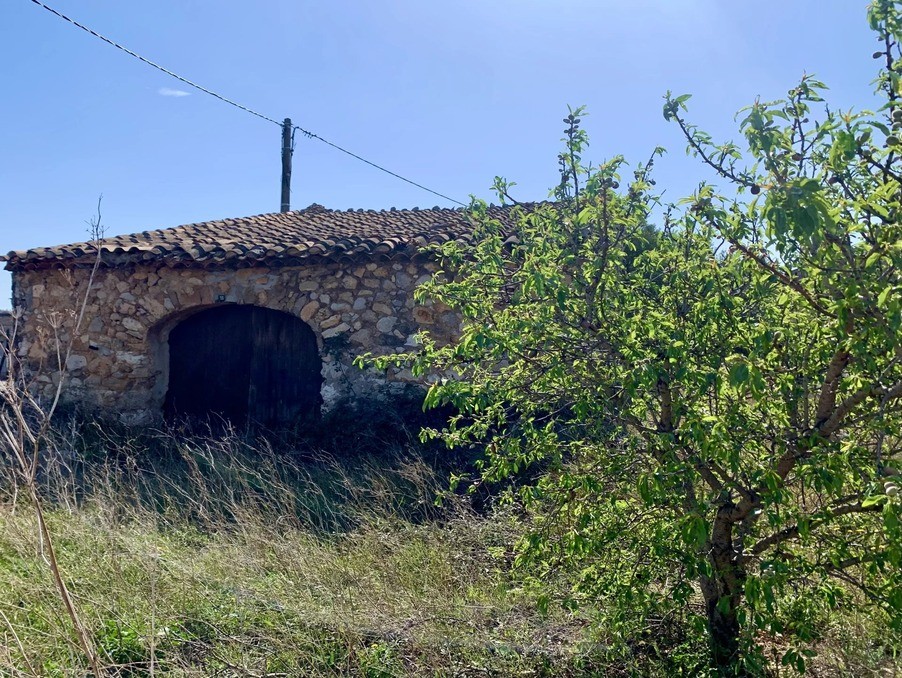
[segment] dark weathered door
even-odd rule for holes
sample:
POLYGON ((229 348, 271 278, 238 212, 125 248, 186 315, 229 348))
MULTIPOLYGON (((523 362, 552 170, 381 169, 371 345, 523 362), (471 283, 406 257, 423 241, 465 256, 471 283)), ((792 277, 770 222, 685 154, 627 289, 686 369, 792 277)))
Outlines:
POLYGON ((196 417, 219 416, 239 426, 255 423, 267 426, 290 425, 317 415, 320 407, 321 365, 313 330, 302 321, 289 314, 253 306, 229 305, 205 310, 188 318, 173 329, 169 338, 170 365, 168 390, 165 407, 167 415, 196 417))

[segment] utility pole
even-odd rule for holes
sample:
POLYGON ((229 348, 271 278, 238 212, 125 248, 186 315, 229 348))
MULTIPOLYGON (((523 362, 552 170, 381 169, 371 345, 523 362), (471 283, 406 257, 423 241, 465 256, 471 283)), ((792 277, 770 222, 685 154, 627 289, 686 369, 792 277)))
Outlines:
POLYGON ((292 155, 293 151, 291 142, 292 138, 292 126, 290 118, 285 118, 282 124, 282 164, 281 187, 281 206, 280 210, 282 213, 290 211, 290 194, 292 163, 292 155))

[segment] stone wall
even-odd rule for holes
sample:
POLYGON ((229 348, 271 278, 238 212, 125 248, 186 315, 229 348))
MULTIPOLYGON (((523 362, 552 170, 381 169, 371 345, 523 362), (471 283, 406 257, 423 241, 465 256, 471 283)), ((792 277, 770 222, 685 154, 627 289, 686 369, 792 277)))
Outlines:
POLYGON ((8 361, 7 349, 8 341, 13 334, 14 330, 14 319, 11 313, 7 311, 0 311, 0 379, 7 377, 8 361))
POLYGON ((18 352, 40 391, 49 394, 60 377, 55 346, 70 342, 83 298, 88 301, 65 368, 64 402, 119 415, 127 421, 149 421, 159 417, 167 389, 169 364, 168 333, 182 320, 195 312, 221 304, 249 304, 287 312, 308 323, 316 335, 322 361, 322 399, 326 410, 344 397, 381 397, 402 391, 416 381, 408 370, 392 369, 386 374, 354 367, 354 357, 365 352, 380 354, 404 351, 415 345, 415 333, 424 328, 440 341, 454 337, 460 326, 457 317, 447 309, 414 304, 413 289, 436 269, 432 262, 404 260, 350 263, 329 262, 301 267, 212 270, 141 265, 98 269, 91 292, 86 294, 89 269, 49 269, 14 272, 14 303, 24 311, 18 352))

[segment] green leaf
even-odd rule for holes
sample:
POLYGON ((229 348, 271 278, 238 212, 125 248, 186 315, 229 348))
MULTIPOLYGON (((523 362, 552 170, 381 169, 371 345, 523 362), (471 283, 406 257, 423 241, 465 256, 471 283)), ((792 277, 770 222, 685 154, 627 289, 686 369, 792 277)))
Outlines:
POLYGON ((737 362, 729 368, 728 381, 731 386, 738 387, 747 383, 749 378, 749 366, 744 362, 737 362))
POLYGON ((862 508, 869 508, 874 506, 878 506, 883 505, 887 501, 888 497, 882 494, 880 495, 876 495, 865 498, 861 503, 862 508))

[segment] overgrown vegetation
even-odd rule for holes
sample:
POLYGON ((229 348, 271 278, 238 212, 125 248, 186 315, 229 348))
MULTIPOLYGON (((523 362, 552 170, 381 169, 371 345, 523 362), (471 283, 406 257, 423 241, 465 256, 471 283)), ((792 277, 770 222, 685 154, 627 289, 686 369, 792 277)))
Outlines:
MULTIPOLYGON (((570 611, 546 606, 512 566, 513 546, 524 528, 522 514, 512 508, 474 514, 466 497, 447 496, 441 507, 432 499, 446 489, 443 470, 422 446, 378 445, 340 458, 298 447, 289 451, 231 436, 184 439, 165 433, 109 433, 94 425, 51 433, 40 480, 62 570, 106 675, 241 676, 553 676, 678 674, 685 656, 699 651, 665 619, 628 639, 592 626, 594 610, 570 611)), ((35 520, 26 499, 3 484, 0 537, 0 676, 77 676, 91 670, 61 606, 37 539, 35 520)), ((870 671, 889 665, 878 625, 863 617, 827 619, 825 675, 870 671)), ((571 582, 558 576, 544 581, 542 596, 564 596, 571 582)))
MULTIPOLYGON (((418 351, 377 359, 446 375, 428 391, 427 406, 449 405, 454 413, 425 431, 464 455, 436 465, 433 447, 381 436, 398 422, 362 429, 331 422, 335 440, 264 442, 236 436, 111 433, 101 427, 51 429, 55 404, 39 403, 13 366, 3 392, 0 509, 0 672, 12 675, 548 675, 761 675, 805 672, 834 676, 898 672, 902 618, 902 530, 898 467, 902 436, 902 233, 898 222, 902 209, 902 8, 898 2, 874 0, 868 14, 879 41, 878 112, 838 113, 822 104, 823 84, 807 76, 781 102, 754 102, 741 119, 747 147, 715 143, 686 119, 687 96, 667 96, 663 114, 683 131, 691 152, 718 173, 727 190, 705 185, 676 207, 659 205, 650 172, 660 149, 630 174, 622 157, 591 168, 581 160, 589 142, 577 109, 568 116, 555 201, 519 212, 514 234, 474 203, 478 228, 472 243, 449 242, 437 249, 445 270, 417 293, 456 309, 464 319, 462 338, 447 346, 424 337, 418 351), (478 508, 443 484, 451 472, 481 499, 478 508), (464 466, 475 452, 482 456, 472 474, 464 466)), ((511 183, 496 180, 501 200, 511 200, 511 183)), ((55 376, 62 384, 66 351, 61 349, 55 376)))
MULTIPOLYGON (((625 182, 623 158, 588 167, 581 159, 589 143, 577 109, 566 118, 565 143, 554 203, 521 211, 513 233, 475 203, 479 226, 473 243, 449 242, 437 249, 444 272, 419 290, 420 299, 442 302, 465 317, 463 337, 453 345, 438 345, 424 336, 422 350, 376 360, 410 365, 414 373, 450 375, 430 389, 427 405, 451 404, 459 411, 446 426, 427 432, 454 447, 482 444, 486 451, 481 479, 495 481, 533 468, 534 482, 521 484, 511 498, 530 510, 534 522, 519 545, 517 561, 539 589, 560 569, 580 573, 573 595, 561 601, 568 608, 595 605, 598 624, 630 638, 662 620, 673 620, 686 638, 708 638, 708 660, 696 658, 693 671, 732 675, 761 674, 776 664, 804 670, 827 618, 863 610, 894 631, 902 630, 902 531, 898 465, 902 427, 902 230, 902 141, 902 15, 899 2, 876 0, 867 15, 879 41, 877 93, 882 100, 879 112, 839 113, 823 104, 824 85, 807 75, 779 102, 756 102, 741 114, 746 149, 731 143, 719 145, 685 119, 687 95, 667 97, 663 115, 684 133, 691 153, 716 171, 726 191, 705 184, 678 206, 661 206, 662 226, 652 238, 646 227, 658 205, 650 170, 660 149, 625 182), (774 663, 763 640, 780 636, 783 645, 774 663)), ((495 185, 502 200, 510 200, 510 184, 499 178, 495 185)))
MULTIPOLYGON (((54 437, 54 457, 45 461, 42 485, 55 507, 47 512, 60 558, 85 626, 90 630, 105 670, 124 675, 492 675, 580 675, 603 656, 582 632, 585 621, 575 616, 542 614, 509 569, 509 555, 518 520, 508 512, 479 517, 452 496, 438 509, 433 500, 442 487, 434 468, 406 449, 383 449, 375 460, 360 454, 341 460, 305 451, 297 457, 234 437, 183 441, 165 434, 124 439, 92 435, 88 449, 54 437)), ((34 520, 27 506, 13 504, 9 486, 0 520, 0 630, 6 655, 0 655, 0 670, 16 675, 78 675, 89 668, 61 611, 35 540, 34 520)))
MULTIPOLYGON (((434 469, 401 449, 384 451, 374 460, 359 456, 341 461, 308 451, 296 456, 232 436, 184 441, 164 434, 126 439, 95 435, 87 441, 54 438, 54 456, 45 460, 42 486, 53 507, 46 509, 60 559, 85 625, 90 629, 103 666, 129 676, 155 673, 199 675, 394 675, 494 668, 505 671, 555 665, 578 668, 579 619, 543 619, 507 572, 505 556, 515 527, 512 517, 478 518, 456 501, 438 510, 433 503, 440 486, 434 469), (543 639, 538 631, 551 631, 563 641, 564 651, 543 639)), ((9 486, 0 521, 0 629, 6 654, 0 669, 19 674, 76 675, 88 668, 63 617, 35 540, 34 519, 21 498, 14 506, 9 486)))

